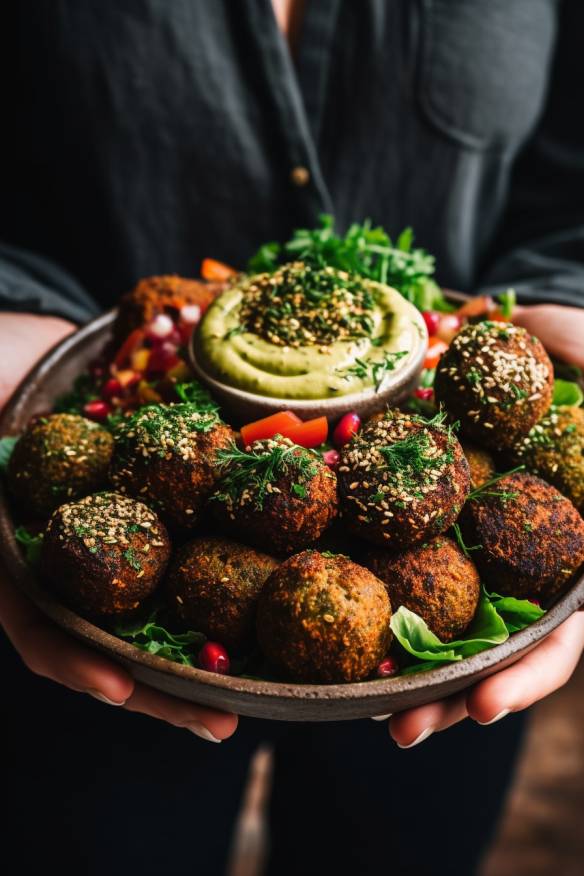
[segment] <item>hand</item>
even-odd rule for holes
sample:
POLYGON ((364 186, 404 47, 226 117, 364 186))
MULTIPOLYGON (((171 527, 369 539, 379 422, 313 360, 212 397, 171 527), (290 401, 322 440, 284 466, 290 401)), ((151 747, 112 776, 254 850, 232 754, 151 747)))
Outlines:
MULTIPOLYGON (((389 727, 392 738, 402 747, 411 747, 427 738, 433 732, 443 730, 468 717, 482 724, 493 723, 511 712, 522 710, 551 693, 566 683, 572 674, 584 649, 584 613, 580 612, 573 615, 532 651, 511 667, 494 675, 465 692, 442 701, 406 711, 391 718, 389 727)), ((560 359, 584 368, 584 309, 554 305, 518 306, 514 311, 513 322, 522 326, 539 338, 550 353, 560 359)))
POLYGON ((584 308, 580 308, 545 304, 547 305, 519 306, 514 309, 513 322, 524 327, 535 336, 539 338, 551 355, 568 363, 584 368, 584 345, 582 341, 584 337, 584 308))
MULTIPOLYGON (((237 725, 237 716, 197 706, 134 682, 129 673, 111 660, 83 645, 60 629, 43 615, 25 596, 18 591, 0 570, 0 623, 29 670, 79 692, 87 693, 107 703, 149 715, 190 730, 204 739, 217 742, 232 735, 237 725)), ((0 314, 0 348, 3 354, 0 366, 0 406, 20 379, 45 351, 76 327, 64 320, 21 314, 0 314)))
POLYGON ((0 411, 13 390, 24 376, 43 354, 63 338, 75 330, 75 325, 60 318, 17 313, 1 313, 0 318, 0 349, 2 353, 2 359, 0 363, 0 411))
POLYGON ((421 742, 433 733, 447 728, 468 717, 484 725, 493 723, 510 713, 524 709, 558 689, 568 681, 577 665, 584 648, 584 612, 577 612, 566 621, 530 652, 513 665, 479 683, 469 690, 438 702, 412 709, 391 717, 389 727, 392 738, 402 747, 409 748, 421 742))

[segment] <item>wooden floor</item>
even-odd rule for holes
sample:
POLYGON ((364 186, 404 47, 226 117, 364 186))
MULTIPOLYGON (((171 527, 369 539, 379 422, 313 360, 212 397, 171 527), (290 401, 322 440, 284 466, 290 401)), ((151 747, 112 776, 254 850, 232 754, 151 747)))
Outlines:
MULTIPOLYGON (((533 708, 529 735, 520 761, 516 781, 497 837, 479 876, 584 876, 584 660, 567 686, 533 708)), ((241 813, 228 876, 261 876, 267 839, 263 815, 270 785, 270 751, 262 748, 256 755, 250 773, 250 779, 241 813)))

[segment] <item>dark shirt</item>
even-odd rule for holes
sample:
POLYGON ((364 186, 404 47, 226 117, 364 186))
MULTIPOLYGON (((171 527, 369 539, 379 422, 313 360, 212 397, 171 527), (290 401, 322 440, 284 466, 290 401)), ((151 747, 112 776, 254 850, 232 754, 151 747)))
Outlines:
POLYGON ((333 212, 341 229, 368 216, 393 234, 410 224, 419 244, 436 255, 438 282, 461 290, 515 286, 524 298, 584 302, 584 140, 576 122, 581 112, 583 5, 576 0, 308 0, 295 63, 277 24, 269 0, 5 0, 0 11, 0 86, 4 121, 0 147, 0 298, 3 308, 61 314, 78 320, 112 303, 143 275, 172 272, 194 276, 204 255, 241 266, 262 241, 286 238, 294 227, 314 224, 320 212, 333 212))

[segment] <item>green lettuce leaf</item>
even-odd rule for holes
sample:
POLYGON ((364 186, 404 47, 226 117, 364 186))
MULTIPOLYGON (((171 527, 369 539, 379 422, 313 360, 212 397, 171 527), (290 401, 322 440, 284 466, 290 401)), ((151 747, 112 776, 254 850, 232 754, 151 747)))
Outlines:
POLYGON ((196 666, 196 656, 207 639, 202 633, 191 631, 180 633, 172 633, 156 622, 157 611, 154 611, 146 621, 139 621, 120 623, 114 626, 113 630, 114 634, 128 641, 135 646, 145 651, 185 665, 196 666))
POLYGON ((486 594, 497 612, 503 619, 509 633, 516 632, 524 628, 530 624, 538 620, 545 614, 545 610, 535 603, 525 599, 521 600, 513 597, 499 595, 495 593, 486 594))
POLYGON ((14 533, 16 541, 23 547, 26 561, 30 566, 36 566, 40 560, 40 556, 43 540, 43 533, 32 534, 23 526, 19 526, 14 533))
POLYGON ((561 407, 568 406, 579 407, 584 400, 584 395, 581 388, 577 383, 556 378, 554 382, 554 387, 552 404, 557 407, 561 407))

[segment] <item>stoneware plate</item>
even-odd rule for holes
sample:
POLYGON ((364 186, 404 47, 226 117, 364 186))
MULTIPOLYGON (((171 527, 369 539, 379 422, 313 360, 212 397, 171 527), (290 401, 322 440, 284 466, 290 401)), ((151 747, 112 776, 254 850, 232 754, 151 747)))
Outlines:
MULTIPOLYGON (((584 603, 584 574, 579 578, 565 595, 537 622, 510 637, 507 642, 459 662, 420 674, 376 681, 339 685, 307 685, 258 681, 218 675, 178 664, 144 652, 100 629, 57 602, 45 591, 28 568, 14 537, 14 524, 9 504, 0 484, 0 554, 13 581, 60 627, 125 666, 136 679, 153 687, 194 702, 248 716, 287 721, 327 721, 353 719, 388 713, 427 703, 455 693, 511 664, 532 648, 584 603)), ((115 314, 108 312, 66 339, 46 355, 22 382, 6 407, 0 420, 0 435, 20 434, 32 414, 49 410, 55 398, 70 388, 74 379, 99 352, 109 337, 115 314)))

